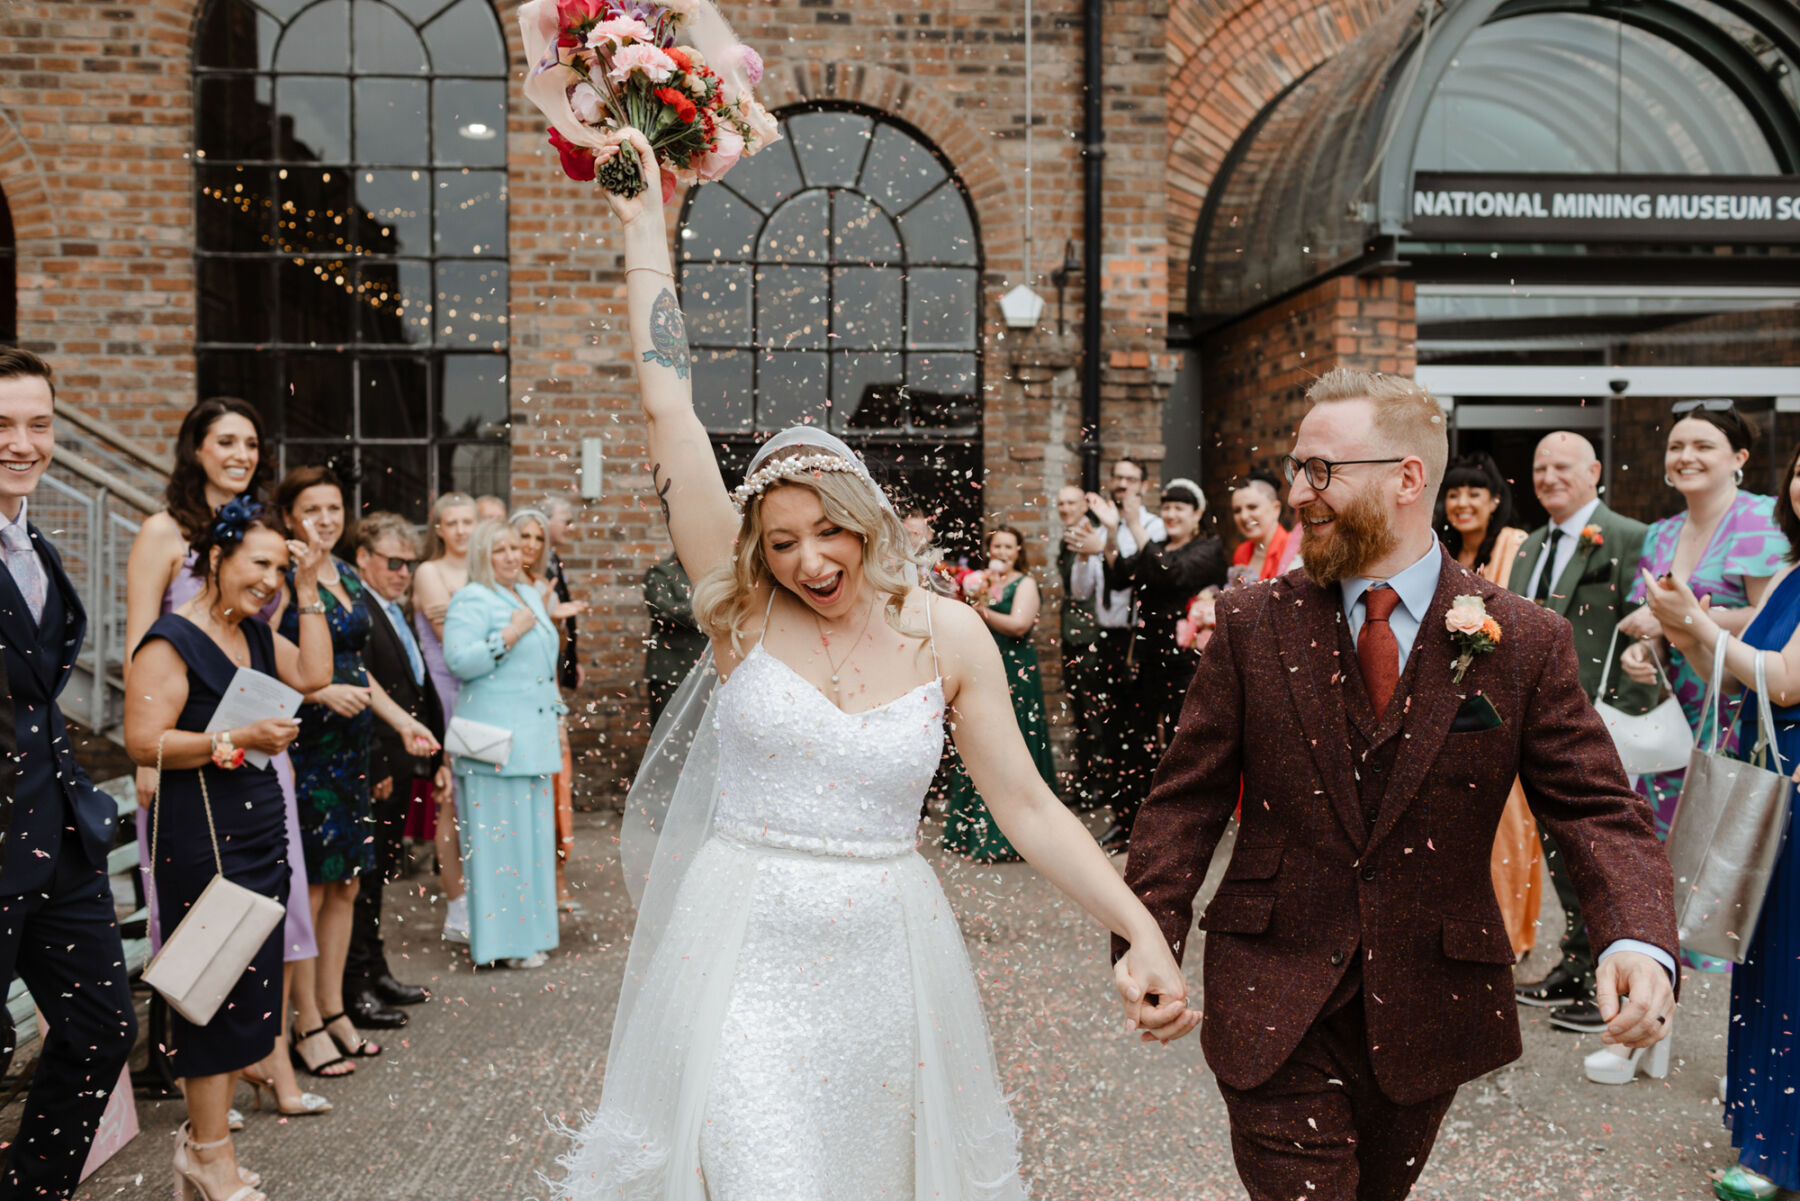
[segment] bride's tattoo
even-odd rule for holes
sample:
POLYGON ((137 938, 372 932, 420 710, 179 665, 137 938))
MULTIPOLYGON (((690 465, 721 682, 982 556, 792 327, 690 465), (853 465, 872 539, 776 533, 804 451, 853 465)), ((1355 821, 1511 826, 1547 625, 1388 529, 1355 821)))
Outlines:
POLYGON ((649 322, 653 349, 643 353, 643 360, 672 368, 680 379, 686 380, 690 374, 691 355, 687 342, 683 314, 672 291, 665 288, 655 300, 649 322))
POLYGON ((670 518, 670 510, 668 500, 668 494, 672 487, 672 479, 665 480, 660 477, 661 467, 659 462, 652 465, 653 487, 658 497, 666 525, 670 518))

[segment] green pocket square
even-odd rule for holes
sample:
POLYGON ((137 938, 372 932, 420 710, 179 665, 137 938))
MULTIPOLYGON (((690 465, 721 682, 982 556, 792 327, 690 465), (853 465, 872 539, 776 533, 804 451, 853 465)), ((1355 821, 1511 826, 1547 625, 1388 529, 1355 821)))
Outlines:
POLYGON ((1450 729, 1451 734, 1485 731, 1504 725, 1503 719, 1491 702, 1483 694, 1476 694, 1465 699, 1458 711, 1450 729))

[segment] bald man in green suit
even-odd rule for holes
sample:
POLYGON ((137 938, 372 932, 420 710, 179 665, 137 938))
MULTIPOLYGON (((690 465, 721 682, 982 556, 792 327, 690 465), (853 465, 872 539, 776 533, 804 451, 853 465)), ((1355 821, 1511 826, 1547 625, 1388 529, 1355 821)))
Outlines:
MULTIPOLYGON (((1551 523, 1532 532, 1513 561, 1508 588, 1564 616, 1571 623, 1581 683, 1590 700, 1595 700, 1610 657, 1614 660, 1605 699, 1627 713, 1647 712, 1657 701, 1656 690, 1630 681, 1616 663, 1629 639, 1613 640, 1617 624, 1635 606, 1627 604, 1648 526, 1610 510, 1597 496, 1602 467, 1592 444, 1582 435, 1561 431, 1549 434, 1538 444, 1533 461, 1533 488, 1551 523)), ((1520 1003, 1552 1008, 1551 1024, 1565 1030, 1596 1033, 1606 1027, 1593 1000, 1594 962, 1585 922, 1562 856, 1547 835, 1543 846, 1552 881, 1568 919, 1562 946, 1563 960, 1540 983, 1515 990, 1520 1003)))

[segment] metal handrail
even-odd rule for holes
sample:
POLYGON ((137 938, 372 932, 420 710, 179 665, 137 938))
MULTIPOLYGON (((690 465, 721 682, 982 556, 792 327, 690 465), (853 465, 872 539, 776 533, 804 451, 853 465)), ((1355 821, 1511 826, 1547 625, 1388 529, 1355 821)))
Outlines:
MULTIPOLYGON (((136 441, 121 435, 100 420, 62 401, 57 401, 56 414, 77 427, 108 444, 112 448, 161 474, 170 474, 173 462, 165 456, 159 455, 136 441)), ((159 502, 146 512, 153 512, 162 507, 159 502)))
POLYGON ((106 470, 77 457, 66 455, 52 459, 52 465, 63 468, 87 482, 127 503, 146 516, 160 512, 165 506, 163 501, 125 482, 106 470))

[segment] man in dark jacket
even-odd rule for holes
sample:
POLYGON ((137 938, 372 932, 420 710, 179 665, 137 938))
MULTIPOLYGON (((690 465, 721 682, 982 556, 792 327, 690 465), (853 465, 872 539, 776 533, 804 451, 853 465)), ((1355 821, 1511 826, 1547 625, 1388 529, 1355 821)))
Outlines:
MULTIPOLYGON (((426 989, 397 981, 386 959, 380 929, 384 884, 398 878, 405 822, 416 790, 425 789, 430 805, 451 785, 441 751, 427 757, 415 756, 391 726, 376 722, 370 771, 376 871, 361 878, 345 975, 345 994, 349 1011, 358 1026, 380 1028, 404 1027, 408 1016, 395 1006, 418 1004, 430 999, 426 989)), ((357 569, 370 591, 371 632, 365 659, 372 677, 397 705, 424 724, 441 743, 445 733, 444 711, 403 607, 420 553, 416 530, 397 514, 376 511, 363 518, 357 527, 357 569)))

